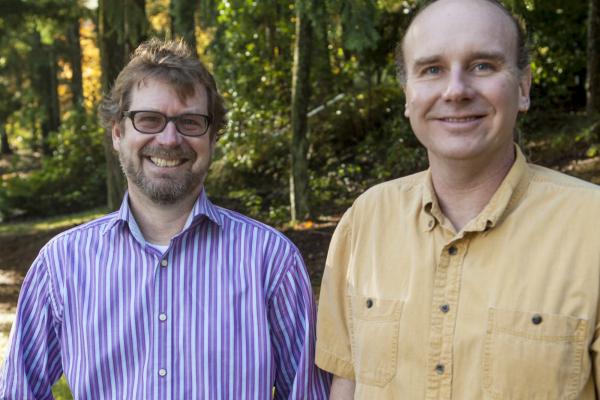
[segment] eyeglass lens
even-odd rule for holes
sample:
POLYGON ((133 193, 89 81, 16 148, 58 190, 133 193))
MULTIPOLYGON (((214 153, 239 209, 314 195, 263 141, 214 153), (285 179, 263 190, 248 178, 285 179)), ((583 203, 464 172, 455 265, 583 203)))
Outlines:
POLYGON ((182 114, 168 119, 164 114, 158 112, 146 111, 134 112, 132 121, 135 129, 143 133, 159 133, 164 129, 169 119, 173 119, 176 127, 179 132, 185 135, 202 135, 208 130, 208 119, 206 116, 199 114, 182 114))

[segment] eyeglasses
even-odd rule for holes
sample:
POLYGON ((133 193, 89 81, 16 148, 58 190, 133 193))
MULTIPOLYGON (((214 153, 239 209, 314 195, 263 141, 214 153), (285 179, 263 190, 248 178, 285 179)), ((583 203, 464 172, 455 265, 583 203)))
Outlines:
POLYGON ((138 111, 124 111, 123 116, 131 119, 134 128, 141 133, 146 134, 156 134, 162 132, 169 121, 173 121, 178 132, 185 136, 198 137, 203 135, 207 132, 211 122, 209 116, 201 114, 187 113, 169 117, 162 113, 153 111, 136 110, 138 111))

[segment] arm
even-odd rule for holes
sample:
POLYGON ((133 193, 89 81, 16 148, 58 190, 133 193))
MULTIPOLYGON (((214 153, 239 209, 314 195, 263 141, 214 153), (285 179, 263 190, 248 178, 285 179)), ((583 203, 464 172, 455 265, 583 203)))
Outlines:
POLYGON ((354 361, 351 347, 352 323, 349 309, 348 290, 348 270, 351 259, 351 210, 343 216, 337 227, 330 243, 325 269, 321 285, 317 326, 316 362, 319 367, 332 373, 336 376, 351 380, 355 380, 354 361))
POLYGON ((326 399, 329 391, 330 381, 330 376, 316 367, 314 362, 315 336, 315 307, 309 278, 300 255, 294 250, 292 264, 287 270, 278 286, 271 301, 269 312, 272 340, 274 347, 276 367, 275 390, 275 399, 326 399))
POLYGON ((335 376, 333 378, 330 395, 330 400, 349 400, 354 398, 355 386, 355 382, 347 379, 335 376))
POLYGON ((62 374, 59 334, 59 325, 53 312, 50 291, 51 282, 48 276, 46 267, 39 256, 30 269, 23 283, 20 294, 16 318, 11 330, 9 347, 6 359, 0 373, 0 399, 52 399, 51 387, 62 374))

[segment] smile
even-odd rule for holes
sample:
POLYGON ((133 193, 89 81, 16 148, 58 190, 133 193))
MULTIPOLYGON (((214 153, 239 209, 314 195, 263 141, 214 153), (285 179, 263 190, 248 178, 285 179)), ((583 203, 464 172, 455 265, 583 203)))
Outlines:
POLYGON ((184 163, 186 161, 182 159, 179 159, 173 160, 156 157, 149 157, 152 163, 153 163, 157 166, 163 168, 170 168, 178 166, 184 163))
POLYGON ((440 120, 444 122, 457 123, 461 123, 473 121, 477 120, 481 118, 481 116, 469 116, 467 117, 450 117, 440 118, 440 120))

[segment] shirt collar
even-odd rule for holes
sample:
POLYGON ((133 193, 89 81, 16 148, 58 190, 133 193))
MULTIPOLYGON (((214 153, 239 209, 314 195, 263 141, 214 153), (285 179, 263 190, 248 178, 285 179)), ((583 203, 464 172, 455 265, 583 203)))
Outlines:
MULTIPOLYGON (((224 226, 221 214, 218 209, 207 197, 204 190, 202 190, 193 207, 189 218, 184 228, 184 231, 205 217, 220 227, 224 226)), ((129 205, 129 198, 128 193, 125 193, 124 198, 119 209, 109 221, 102 232, 103 234, 117 225, 129 224, 130 226, 137 227, 137 226, 129 205)))
MULTIPOLYGON (((498 222, 514 208, 529 186, 530 178, 528 165, 524 155, 519 147, 515 144, 515 161, 504 179, 488 203, 476 218, 475 218, 463 228, 463 232, 468 232, 483 231, 495 227, 498 222)), ((422 211, 430 217, 424 219, 424 223, 423 227, 425 231, 431 231, 437 223, 442 224, 445 222, 445 218, 439 206, 435 193, 431 177, 431 172, 429 169, 427 172, 423 190, 422 211)))

